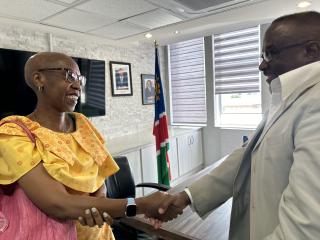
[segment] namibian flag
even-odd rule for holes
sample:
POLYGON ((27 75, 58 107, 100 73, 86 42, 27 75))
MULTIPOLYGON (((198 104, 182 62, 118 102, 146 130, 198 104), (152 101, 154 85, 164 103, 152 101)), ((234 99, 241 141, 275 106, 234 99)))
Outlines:
POLYGON ((163 91, 161 80, 159 64, 158 57, 158 50, 156 45, 155 50, 155 113, 153 133, 156 139, 157 162, 158 172, 158 182, 165 185, 170 186, 170 181, 169 183, 170 175, 170 164, 168 155, 167 151, 169 150, 167 118, 165 109, 163 91))

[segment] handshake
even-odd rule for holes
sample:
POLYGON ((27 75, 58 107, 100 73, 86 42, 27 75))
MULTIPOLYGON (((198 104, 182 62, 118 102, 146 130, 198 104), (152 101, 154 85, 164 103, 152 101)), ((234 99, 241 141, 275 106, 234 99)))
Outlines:
MULTIPOLYGON (((179 215, 183 213, 183 209, 191 203, 189 198, 186 192, 181 192, 177 194, 171 194, 164 192, 159 191, 144 197, 137 198, 135 199, 137 207, 137 214, 144 214, 146 218, 150 219, 150 223, 156 228, 159 228, 163 222, 169 221, 175 218, 179 215)), ((92 227, 96 225, 101 227, 105 223, 112 226, 113 220, 112 216, 105 212, 100 213, 100 212, 95 206, 93 208, 85 210, 84 217, 79 217, 78 219, 81 225, 86 226, 92 227)))
POLYGON ((144 214, 146 218, 148 218, 153 226, 156 228, 160 227, 162 222, 166 222, 171 220, 175 218, 183 213, 183 209, 191 203, 189 198, 186 192, 184 191, 174 195, 159 191, 145 197, 139 198, 136 199, 137 207, 138 212, 144 214))

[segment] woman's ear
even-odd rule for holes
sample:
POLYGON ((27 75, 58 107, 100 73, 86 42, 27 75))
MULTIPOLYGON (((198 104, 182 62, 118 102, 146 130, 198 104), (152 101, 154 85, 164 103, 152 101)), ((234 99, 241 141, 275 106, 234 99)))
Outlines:
POLYGON ((38 72, 34 72, 32 75, 32 79, 33 85, 37 88, 43 88, 44 84, 44 80, 42 75, 38 72))
POLYGON ((312 62, 314 61, 318 61, 320 58, 320 46, 318 42, 312 41, 307 44, 306 45, 306 55, 308 59, 312 62))

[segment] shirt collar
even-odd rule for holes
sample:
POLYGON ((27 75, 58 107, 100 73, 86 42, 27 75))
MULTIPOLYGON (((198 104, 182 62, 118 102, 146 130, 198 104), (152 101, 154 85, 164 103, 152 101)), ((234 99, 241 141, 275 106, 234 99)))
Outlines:
MULTIPOLYGON (((280 89, 281 89, 282 96, 282 100, 286 99, 305 82, 311 78, 320 74, 320 61, 312 63, 290 71, 279 76, 280 89)), ((272 90, 272 84, 270 84, 271 91, 272 90)), ((276 81, 274 85, 278 86, 276 81)), ((271 83, 275 80, 277 79, 276 77, 271 83)))
POLYGON ((274 79, 273 79, 270 84, 269 87, 269 91, 270 89, 271 94, 277 94, 281 93, 281 89, 282 89, 281 83, 279 77, 278 77, 274 79))

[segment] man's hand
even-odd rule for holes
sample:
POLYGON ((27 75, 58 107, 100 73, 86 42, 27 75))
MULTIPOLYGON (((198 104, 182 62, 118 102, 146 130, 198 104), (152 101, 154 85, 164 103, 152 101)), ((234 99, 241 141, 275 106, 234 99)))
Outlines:
POLYGON ((179 209, 174 207, 169 207, 172 204, 175 199, 174 195, 169 194, 165 192, 156 192, 154 193, 149 195, 145 197, 136 199, 136 202, 138 207, 138 211, 139 213, 143 213, 148 218, 152 218, 157 219, 161 221, 167 221, 171 220, 175 218, 180 214, 183 212, 179 209), (170 208, 170 212, 169 210, 166 214, 163 214, 163 212, 159 212, 159 208, 163 208, 165 212, 168 208, 170 208))
MULTIPOLYGON (((189 198, 187 194, 183 191, 178 194, 174 195, 172 201, 169 201, 163 202, 163 204, 159 207, 158 212, 161 214, 163 214, 163 219, 167 219, 166 218, 167 215, 173 213, 171 212, 178 213, 178 215, 182 214, 185 207, 189 205, 191 203, 189 198)), ((160 228, 163 222, 155 219, 150 219, 150 222, 153 226, 156 229, 160 228)))
POLYGON ((148 196, 144 199, 147 203, 144 205, 148 205, 145 211, 142 211, 145 213, 145 217, 149 219, 151 223, 155 228, 159 228, 163 221, 169 221, 175 218, 179 215, 183 213, 183 209, 190 204, 190 200, 187 194, 184 192, 174 195, 169 194, 161 192, 157 192, 148 196))
POLYGON ((160 206, 158 210, 160 214, 165 214, 169 211, 173 211, 171 210, 182 212, 179 214, 182 214, 184 208, 188 206, 191 203, 189 198, 187 194, 184 191, 172 196, 174 197, 173 198, 170 202, 169 200, 163 202, 160 206))

